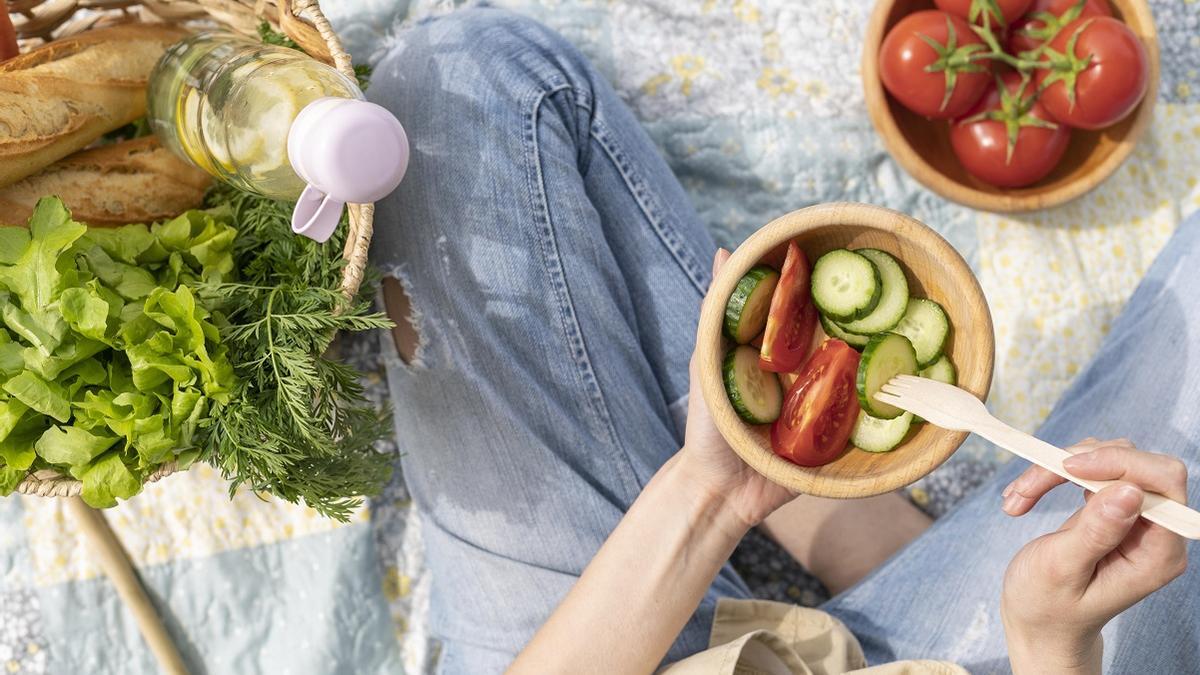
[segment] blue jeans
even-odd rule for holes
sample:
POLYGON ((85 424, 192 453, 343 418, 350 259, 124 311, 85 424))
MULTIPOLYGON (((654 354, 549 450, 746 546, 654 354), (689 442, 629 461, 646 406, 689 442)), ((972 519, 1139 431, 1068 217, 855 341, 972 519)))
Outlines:
MULTIPOLYGON (((549 616, 654 472, 681 446, 688 361, 714 246, 673 175, 615 92, 569 44, 538 24, 494 9, 463 11, 417 25, 378 66, 368 96, 396 112, 411 136, 413 156, 409 174, 397 192, 377 206, 374 262, 405 284, 422 341, 413 363, 401 362, 389 340, 389 378, 406 479, 422 511, 428 560, 433 573, 433 630, 444 642, 442 670, 448 673, 500 672, 549 616)), ((858 635, 872 663, 902 658, 943 658, 978 672, 1007 671, 998 605, 1003 569, 1021 544, 1058 526, 1081 502, 1078 492, 1060 488, 1027 517, 1012 520, 1000 512, 999 490, 1024 467, 1017 461, 859 585, 824 606, 858 635)), ((1200 360, 1188 360, 1189 346, 1200 346, 1200 317, 1184 303, 1200 291, 1200 281, 1186 270, 1199 265, 1200 220, 1179 231, 1136 294, 1091 367, 1082 373, 1040 434, 1061 445, 1088 436, 1128 436, 1140 446, 1179 455, 1195 468, 1199 418, 1191 410, 1200 382, 1200 360)), ((1114 672, 1187 672, 1200 663, 1200 615, 1189 596, 1200 588, 1195 567, 1171 587, 1142 603, 1109 626, 1107 660, 1114 672)), ((727 564, 667 655, 671 661, 705 648, 716 599, 749 597, 745 584, 727 564)))

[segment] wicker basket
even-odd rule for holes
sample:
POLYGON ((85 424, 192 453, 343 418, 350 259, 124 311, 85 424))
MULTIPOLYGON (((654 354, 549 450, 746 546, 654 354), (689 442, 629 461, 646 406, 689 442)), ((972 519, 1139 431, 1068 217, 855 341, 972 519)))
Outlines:
MULTIPOLYGON (((349 77, 354 77, 351 59, 315 0, 6 0, 19 40, 27 47, 116 23, 139 21, 205 25, 220 24, 238 33, 256 36, 258 26, 265 20, 299 44, 310 56, 331 65, 349 77)), ((373 204, 350 204, 349 209, 349 229, 343 254, 346 262, 340 291, 348 298, 356 294, 363 279, 373 227, 373 204)), ((83 483, 50 470, 30 473, 17 488, 19 493, 48 497, 75 497, 81 493, 83 483)), ((177 471, 174 463, 166 463, 146 478, 148 482, 154 482, 177 471)))

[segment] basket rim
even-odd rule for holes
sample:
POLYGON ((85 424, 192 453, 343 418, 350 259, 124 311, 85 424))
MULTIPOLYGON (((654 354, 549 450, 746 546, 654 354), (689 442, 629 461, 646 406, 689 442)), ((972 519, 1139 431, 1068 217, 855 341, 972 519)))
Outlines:
MULTIPOLYGON (((323 61, 326 54, 313 54, 322 47, 328 51, 327 55, 334 68, 348 77, 355 78, 352 60, 332 26, 321 10, 318 0, 278 0, 278 18, 274 20, 266 14, 266 2, 259 0, 254 5, 255 15, 272 23, 303 47, 308 55, 323 61), (314 30, 320 36, 321 44, 317 45, 300 31, 314 30)), ((353 299, 362 284, 366 270, 369 246, 373 231, 374 204, 348 204, 349 227, 342 255, 346 263, 343 269, 340 291, 347 300, 353 299)), ((76 497, 82 493, 82 482, 49 469, 45 469, 27 474, 14 490, 21 494, 46 497, 76 497)), ((171 461, 161 465, 145 478, 143 485, 155 482, 177 472, 176 462, 171 461)), ((208 18, 220 22, 220 18, 211 12, 208 3, 200 3, 208 18)), ((186 18, 176 23, 186 23, 186 18)), ((159 18, 168 18, 156 13, 159 18)))

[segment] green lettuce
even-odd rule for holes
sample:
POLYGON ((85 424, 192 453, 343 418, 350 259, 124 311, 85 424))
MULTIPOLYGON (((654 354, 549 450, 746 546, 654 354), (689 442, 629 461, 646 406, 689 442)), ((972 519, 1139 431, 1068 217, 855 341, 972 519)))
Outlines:
POLYGON ((0 495, 11 492, 30 468, 51 468, 82 480, 84 501, 100 508, 137 494, 145 478, 164 462, 190 463, 200 455, 199 441, 213 414, 228 402, 237 382, 214 316, 191 288, 197 284, 228 281, 234 273, 233 244, 236 234, 228 210, 192 211, 164 223, 92 230, 74 221, 59 199, 47 198, 38 202, 27 229, 0 229, 0 495))

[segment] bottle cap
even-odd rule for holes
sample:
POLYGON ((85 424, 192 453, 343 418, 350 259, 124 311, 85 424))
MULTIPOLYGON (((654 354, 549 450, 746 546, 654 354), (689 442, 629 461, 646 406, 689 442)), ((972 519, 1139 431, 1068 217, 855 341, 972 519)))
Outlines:
POLYGON ((345 203, 372 203, 388 195, 399 185, 407 169, 410 147, 401 123, 385 108, 363 100, 327 97, 313 101, 303 108, 290 127, 287 144, 289 160, 297 175, 307 184, 293 212, 292 227, 295 232, 320 242, 326 242, 337 228, 345 203))

